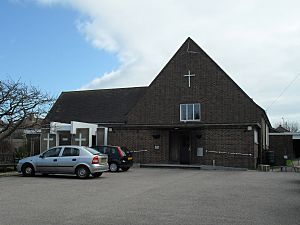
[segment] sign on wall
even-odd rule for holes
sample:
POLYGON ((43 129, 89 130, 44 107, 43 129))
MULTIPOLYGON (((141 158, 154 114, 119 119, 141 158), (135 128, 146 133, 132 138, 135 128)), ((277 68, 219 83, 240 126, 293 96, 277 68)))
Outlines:
POLYGON ((198 157, 203 156, 203 148, 202 147, 198 147, 197 150, 197 156, 200 156, 198 157))

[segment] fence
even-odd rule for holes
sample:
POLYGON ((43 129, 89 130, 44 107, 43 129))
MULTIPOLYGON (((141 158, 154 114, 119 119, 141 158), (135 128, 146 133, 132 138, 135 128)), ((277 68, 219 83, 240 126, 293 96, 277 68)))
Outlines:
POLYGON ((15 163, 16 157, 17 156, 13 153, 0 153, 0 163, 15 163))

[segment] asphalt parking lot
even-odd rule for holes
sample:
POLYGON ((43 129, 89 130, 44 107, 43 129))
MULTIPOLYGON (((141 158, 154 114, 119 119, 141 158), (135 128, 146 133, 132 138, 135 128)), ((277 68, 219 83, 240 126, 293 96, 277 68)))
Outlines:
POLYGON ((10 225, 14 224, 31 225, 40 224, 130 224, 199 224, 216 225, 220 224, 229 225, 239 224, 244 225, 252 224, 267 225, 300 225, 300 173, 240 171, 212 171, 169 169, 143 169, 133 168, 127 172, 113 173, 105 173, 102 177, 94 179, 80 180, 75 177, 66 176, 32 177, 13 176, 7 177, 0 177, 0 224, 10 225))

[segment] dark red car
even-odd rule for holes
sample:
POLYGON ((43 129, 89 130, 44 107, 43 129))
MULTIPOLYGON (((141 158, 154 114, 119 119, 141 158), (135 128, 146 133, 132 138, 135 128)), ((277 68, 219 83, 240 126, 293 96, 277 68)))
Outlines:
POLYGON ((100 152, 101 153, 106 154, 108 155, 108 159, 109 169, 111 172, 116 172, 121 168, 122 171, 127 171, 133 164, 133 159, 132 155, 128 149, 124 147, 116 146, 104 145, 100 145, 102 146, 93 146, 92 148, 100 152))

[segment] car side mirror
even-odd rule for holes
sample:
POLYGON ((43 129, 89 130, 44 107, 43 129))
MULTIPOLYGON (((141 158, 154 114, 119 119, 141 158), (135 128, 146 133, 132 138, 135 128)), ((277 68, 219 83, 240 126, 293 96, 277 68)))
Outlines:
POLYGON ((40 155, 39 158, 44 158, 44 156, 42 155, 40 155))

